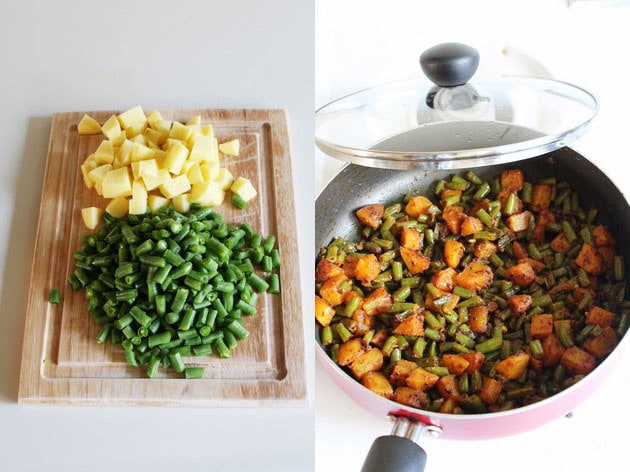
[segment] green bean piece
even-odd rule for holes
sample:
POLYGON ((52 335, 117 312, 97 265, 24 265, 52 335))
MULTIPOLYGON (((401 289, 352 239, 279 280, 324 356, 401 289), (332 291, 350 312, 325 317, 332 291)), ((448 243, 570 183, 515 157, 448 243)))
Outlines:
POLYGON ((168 357, 174 370, 179 373, 183 372, 185 370, 185 366, 181 355, 179 351, 174 351, 176 352, 169 353, 168 357))
MULTIPOLYGON (((205 368, 203 367, 189 367, 184 370, 186 380, 187 379, 198 379, 203 378, 205 370, 205 368)), ((234 194, 232 201, 234 204, 234 197, 238 195, 234 194)), ((239 205, 234 205, 237 206, 239 205)))
POLYGON ((614 271, 614 278, 617 282, 618 281, 624 280, 625 274, 625 265, 623 256, 615 256, 614 259, 613 267, 614 271))
POLYGON ((59 304, 60 302, 60 293, 58 289, 54 288, 49 291, 48 301, 52 304, 59 304))
POLYGON ((502 344, 502 338, 497 337, 493 337, 485 341, 477 343, 475 346, 476 351, 480 352, 485 354, 494 351, 498 351, 502 344))
POLYGON ((558 338, 563 346, 566 348, 572 347, 574 344, 572 337, 570 320, 560 320, 556 322, 556 326, 558 338))

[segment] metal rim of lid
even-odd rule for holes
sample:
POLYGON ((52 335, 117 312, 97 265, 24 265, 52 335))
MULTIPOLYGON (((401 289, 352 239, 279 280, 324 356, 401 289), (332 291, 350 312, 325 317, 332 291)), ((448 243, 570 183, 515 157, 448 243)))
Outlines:
MULTIPOLYGON (((582 136, 590 123, 598 112, 599 104, 595 96, 588 90, 567 82, 555 80, 524 77, 505 77, 516 79, 524 79, 540 83, 551 83, 568 87, 578 91, 591 100, 593 111, 590 117, 579 124, 560 133, 546 135, 519 143, 484 148, 466 149, 449 152, 416 151, 410 152, 386 151, 360 148, 338 144, 322 138, 316 134, 316 145, 321 151, 330 156, 346 162, 371 167, 407 170, 412 169, 459 169, 469 167, 478 167, 503 162, 511 162, 538 156, 565 146, 582 136)), ((405 83, 410 81, 402 81, 366 88, 338 98, 317 109, 315 113, 317 130, 317 117, 334 105, 342 101, 357 97, 368 92, 405 83)))

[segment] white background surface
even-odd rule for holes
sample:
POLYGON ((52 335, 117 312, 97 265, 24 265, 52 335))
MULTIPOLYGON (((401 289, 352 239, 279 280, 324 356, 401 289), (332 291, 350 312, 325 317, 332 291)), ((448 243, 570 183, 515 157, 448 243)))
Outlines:
MULTIPOLYGON (((630 18, 630 8, 597 8, 597 1, 583 2, 570 8, 561 0, 499 1, 422 1, 403 0, 395 2, 318 0, 316 8, 316 101, 319 107, 334 98, 372 85, 416 76, 420 73, 417 58, 424 49, 441 42, 458 41, 470 44, 481 52, 481 63, 478 75, 516 74, 549 77, 576 83, 592 91, 600 101, 600 112, 587 134, 572 146, 603 169, 627 196, 630 189, 627 179, 630 154, 627 144, 630 97, 626 84, 630 68, 626 58, 630 35, 627 25, 630 18)), ((622 401, 630 387, 630 350, 623 346, 624 354, 616 371, 590 398, 575 409, 572 419, 562 418, 528 433, 492 441, 457 441, 425 439, 422 444, 428 454, 427 470, 542 471, 558 470, 593 471, 615 465, 618 470, 627 470, 627 435, 622 431, 630 416, 622 401)), ((359 407, 337 387, 319 364, 316 368, 316 471, 359 470, 373 439, 390 432, 390 424, 359 407)), ((317 187, 321 188, 341 165, 336 160, 317 154, 317 187)))
MULTIPOLYGON (((181 470, 190 471, 215 470, 296 471, 313 470, 313 401, 309 408, 262 408, 240 409, 35 406, 16 405, 26 298, 51 118, 53 112, 126 108, 140 104, 146 109, 191 108, 288 108, 294 181, 302 267, 311 267, 313 218, 312 207, 313 3, 287 0, 247 1, 112 1, 104 2, 76 1, 3 2, 0 17, 0 124, 2 143, 0 154, 0 261, 1 273, 0 332, 0 472, 44 471, 181 470)), ((306 366, 312 398, 314 373, 311 342, 306 347, 306 366)), ((312 339, 312 310, 310 302, 304 305, 307 339, 312 339)), ((312 291, 312 275, 306 270, 302 285, 312 291)))

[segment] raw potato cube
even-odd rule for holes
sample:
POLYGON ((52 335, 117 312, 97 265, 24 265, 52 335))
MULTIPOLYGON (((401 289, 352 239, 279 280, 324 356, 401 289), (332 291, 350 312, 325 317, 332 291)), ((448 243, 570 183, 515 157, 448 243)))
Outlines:
POLYGON ((239 196, 244 200, 248 202, 257 196, 257 192, 251 183, 251 181, 242 177, 238 177, 231 187, 231 191, 239 196))
POLYGON ((143 175, 142 178, 143 181, 147 190, 151 191, 157 188, 169 179, 170 179, 170 175, 167 169, 163 168, 160 168, 157 173, 157 177, 152 177, 149 175, 143 175))
POLYGON ((105 140, 100 143, 98 147, 94 153, 94 157, 95 161, 99 164, 112 164, 114 157, 114 151, 113 146, 111 141, 105 140))
POLYGON ((204 178, 203 173, 200 166, 198 162, 194 162, 188 161, 187 163, 193 164, 185 171, 191 184, 199 184, 204 182, 204 178))
POLYGON ((142 106, 136 106, 118 115, 118 120, 122 127, 126 129, 139 125, 146 125, 147 119, 141 107, 142 106))
POLYGON ((218 162, 210 162, 206 163, 200 164, 200 166, 204 180, 206 181, 215 180, 219 174, 220 166, 218 162))
POLYGON ((127 199, 124 197, 118 197, 111 200, 107 206, 105 211, 112 216, 119 219, 123 217, 128 213, 129 207, 127 199))
POLYGON ((92 170, 88 173, 88 177, 93 184, 96 189, 98 194, 102 196, 102 184, 104 179, 107 174, 112 168, 111 164, 105 164, 92 170))
POLYGON ((129 214, 137 215, 141 215, 147 212, 147 197, 144 198, 131 198, 129 201, 129 214))
POLYGON ((126 196, 130 195, 132 188, 128 170, 127 167, 110 170, 105 176, 102 183, 103 196, 106 198, 116 198, 122 196, 126 196))
POLYGON ((88 115, 84 113, 84 115, 80 121, 77 128, 80 135, 90 135, 99 134, 101 131, 101 127, 98 122, 88 115))
POLYGON ((147 160, 144 160, 132 163, 132 167, 133 175, 134 179, 138 179, 147 176, 157 178, 159 169, 157 163, 156 159, 151 159, 147 160))
POLYGON ((97 167, 97 165, 93 158, 92 159, 93 155, 90 155, 80 167, 82 172, 84 182, 87 187, 90 188, 94 187, 94 183, 89 177, 89 172, 97 167))
POLYGON ((97 227, 100 221, 103 211, 102 209, 95 207, 82 208, 81 212, 83 221, 87 229, 93 230, 97 227))
POLYGON ((167 138, 170 137, 170 134, 173 123, 173 121, 167 120, 163 120, 156 122, 154 126, 152 126, 152 128, 164 134, 167 138))
POLYGON ((175 196, 172 200, 173 206, 175 210, 181 213, 185 213, 189 211, 191 203, 190 200, 190 194, 186 193, 175 196))
POLYGON ((155 155, 155 151, 143 144, 139 143, 133 143, 133 147, 131 153, 131 162, 137 162, 143 160, 152 159, 155 155))
POLYGON ((234 156, 238 156, 240 149, 240 143, 238 139, 232 139, 232 140, 219 144, 219 151, 225 155, 234 156))
POLYGON ((186 175, 181 175, 174 178, 171 178, 165 181, 159 188, 161 192, 165 197, 170 199, 178 195, 188 192, 191 188, 190 183, 186 175))
POLYGON ((164 198, 157 195, 150 195, 148 198, 148 206, 152 213, 153 212, 154 212, 161 208, 162 208, 168 205, 170 201, 169 199, 164 198))
POLYGON ((154 110, 146 116, 147 121, 149 126, 153 129, 158 130, 158 123, 162 122, 163 118, 161 114, 158 110, 154 110))
POLYGON ((116 153, 114 163, 115 168, 129 165, 131 162, 131 155, 134 148, 135 144, 128 140, 125 140, 120 147, 116 153))
POLYGON ((189 151, 187 147, 180 142, 176 141, 171 141, 171 144, 167 152, 163 165, 166 168, 173 174, 177 175, 181 173, 182 167, 188 156, 189 151))
POLYGON ((226 193, 219 187, 218 183, 214 181, 209 182, 205 182, 201 184, 196 184, 192 186, 191 196, 190 199, 191 203, 197 203, 208 206, 219 206, 223 201, 226 193))
POLYGON ((190 153, 190 160, 197 161, 211 161, 212 149, 212 138, 207 137, 200 134, 195 140, 190 153))
POLYGON ((147 122, 139 123, 130 126, 125 129, 125 135, 128 139, 137 138, 140 142, 145 143, 144 135, 143 134, 147 127, 147 122))
POLYGON ((228 170, 224 168, 220 168, 217 177, 215 178, 215 182, 219 187, 222 191, 228 190, 231 186, 233 182, 233 176, 228 170))
POLYGON ((109 119, 105 121, 101 128, 104 135, 110 140, 115 140, 119 138, 122 133, 119 122, 114 114, 109 119))
POLYGON ((204 136, 213 137, 214 137, 214 135, 213 128, 211 124, 206 124, 201 127, 201 131, 200 131, 204 136))
POLYGON ((134 180, 132 184, 132 198, 137 199, 145 199, 145 201, 148 197, 148 194, 146 189, 142 181, 140 180, 134 180))
POLYGON ((201 116, 199 115, 196 116, 188 120, 186 123, 187 126, 194 125, 199 125, 201 122, 201 116))
POLYGON ((159 131, 155 130, 151 128, 146 128, 143 134, 145 141, 149 143, 152 143, 159 146, 165 142, 167 138, 167 135, 163 134, 159 131))
POLYGON ((169 138, 178 140, 186 142, 192 132, 188 127, 176 121, 175 120, 172 124, 169 135, 169 138))

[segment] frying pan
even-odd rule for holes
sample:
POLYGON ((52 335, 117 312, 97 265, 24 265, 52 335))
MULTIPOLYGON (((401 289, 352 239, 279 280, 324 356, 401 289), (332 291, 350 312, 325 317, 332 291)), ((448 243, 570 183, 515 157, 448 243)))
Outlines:
MULTIPOLYGON (((628 336, 624 336, 615 349, 599 366, 582 380, 565 390, 542 401, 512 410, 503 412, 469 415, 435 413, 405 406, 380 397, 356 381, 329 358, 318 340, 315 355, 335 382, 357 403, 376 416, 396 418, 392 435, 379 438, 375 441, 364 464, 363 472, 412 471, 423 470, 427 454, 414 442, 422 433, 452 439, 486 439, 519 433, 544 424, 568 413, 595 390, 605 380, 628 343, 628 336)), ((316 251, 327 245, 338 235, 350 240, 358 240, 360 227, 354 214, 355 210, 370 203, 393 204, 409 193, 431 195, 433 183, 452 175, 453 171, 441 170, 413 171, 390 170, 371 168, 351 164, 344 167, 323 189, 316 200, 316 220, 315 241, 316 251)), ((630 207, 621 192, 600 169, 575 151, 565 147, 541 156, 517 162, 475 168, 475 172, 484 180, 489 180, 508 168, 520 168, 528 180, 554 176, 569 183, 577 191, 586 207, 594 206, 599 209, 598 222, 607 225, 620 242, 630 235, 630 207)), ((619 253, 627 259, 630 251, 623 245, 619 245, 619 253)))

